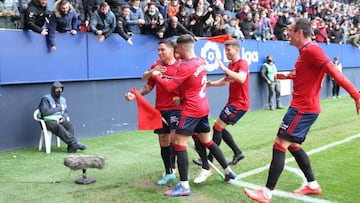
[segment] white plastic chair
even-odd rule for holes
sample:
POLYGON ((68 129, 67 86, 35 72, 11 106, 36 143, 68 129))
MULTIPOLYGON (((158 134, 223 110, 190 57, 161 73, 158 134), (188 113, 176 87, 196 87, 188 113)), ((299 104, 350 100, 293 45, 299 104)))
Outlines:
MULTIPOLYGON (((39 146, 39 152, 42 148, 43 140, 45 141, 45 146, 46 152, 48 155, 51 151, 51 146, 52 132, 47 129, 46 125, 44 120, 39 117, 39 113, 40 113, 39 109, 36 109, 34 112, 33 116, 36 121, 40 122, 42 130, 40 135, 39 146)), ((54 135, 57 139, 57 147, 60 148, 60 142, 61 142, 60 138, 55 135, 54 135)))

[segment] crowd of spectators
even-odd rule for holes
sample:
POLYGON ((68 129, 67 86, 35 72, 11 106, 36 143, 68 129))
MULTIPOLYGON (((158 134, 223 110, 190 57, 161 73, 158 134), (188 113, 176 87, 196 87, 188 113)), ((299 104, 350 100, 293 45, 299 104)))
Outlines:
POLYGON ((288 40, 288 25, 297 17, 305 17, 311 21, 313 28, 313 40, 322 43, 349 43, 360 49, 360 2, 356 0, 0 0, 0 28, 11 29, 27 29, 45 35, 51 34, 54 29, 59 32, 70 32, 74 34, 74 22, 72 18, 76 15, 76 30, 82 32, 93 32, 100 37, 99 41, 105 40, 112 32, 117 33, 132 45, 131 36, 141 34, 153 35, 159 38, 165 38, 186 33, 199 37, 209 37, 224 34, 228 34, 237 39, 254 39, 259 41, 274 40, 288 40), (56 5, 60 5, 69 4, 70 11, 65 13, 56 5), (51 3, 56 8, 49 8, 48 1, 55 1, 51 3), (105 34, 101 34, 104 30, 109 31, 105 34))

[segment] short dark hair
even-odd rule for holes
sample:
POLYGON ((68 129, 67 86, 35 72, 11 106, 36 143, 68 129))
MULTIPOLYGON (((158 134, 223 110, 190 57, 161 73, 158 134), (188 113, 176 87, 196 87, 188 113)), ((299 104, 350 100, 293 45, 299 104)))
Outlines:
POLYGON ((294 31, 303 30, 303 33, 304 37, 311 37, 311 24, 309 20, 305 18, 297 18, 295 21, 294 31))
POLYGON ((186 9, 182 4, 179 8, 179 12, 184 11, 186 11, 186 9))
POLYGON ((157 45, 164 44, 168 47, 171 48, 175 48, 175 42, 171 40, 165 39, 161 40, 157 43, 159 44, 157 45))
POLYGON ((234 46, 240 48, 240 44, 238 40, 232 39, 225 41, 224 45, 227 46, 232 45, 230 46, 234 46))
POLYGON ((177 44, 185 44, 194 43, 195 41, 194 37, 189 34, 184 34, 180 35, 177 39, 177 44))
POLYGON ((153 2, 149 2, 147 5, 148 8, 153 5, 155 6, 157 5, 153 2))

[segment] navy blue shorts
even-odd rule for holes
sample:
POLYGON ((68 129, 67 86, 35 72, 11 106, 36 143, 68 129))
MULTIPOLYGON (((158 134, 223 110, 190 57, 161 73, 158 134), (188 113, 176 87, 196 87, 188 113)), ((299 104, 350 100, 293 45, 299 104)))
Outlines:
POLYGON ((208 120, 208 116, 205 116, 201 118, 186 117, 182 117, 180 118, 180 122, 177 129, 176 128, 176 133, 179 134, 191 136, 195 133, 205 133, 210 132, 210 125, 208 120))
POLYGON ((166 120, 167 124, 163 122, 163 127, 159 129, 155 129, 154 132, 154 133, 159 134, 166 134, 170 133, 170 130, 176 129, 179 123, 180 114, 180 110, 166 110, 164 111, 160 111, 163 118, 166 120))
POLYGON ((233 105, 228 105, 224 107, 219 116, 219 117, 222 121, 228 125, 233 125, 248 111, 245 111, 238 109, 233 105))
POLYGON ((283 119, 278 131, 277 136, 285 140, 296 143, 300 144, 304 142, 307 134, 311 127, 318 117, 319 114, 312 113, 302 112, 292 107, 289 107, 289 108, 283 119))

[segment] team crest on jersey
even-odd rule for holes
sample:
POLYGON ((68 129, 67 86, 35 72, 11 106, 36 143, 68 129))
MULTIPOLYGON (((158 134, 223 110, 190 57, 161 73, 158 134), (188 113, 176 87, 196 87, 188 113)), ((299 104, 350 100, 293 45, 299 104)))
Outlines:
POLYGON ((205 44, 201 49, 201 57, 205 59, 207 63, 207 71, 213 71, 217 69, 218 68, 218 64, 216 63, 216 59, 218 58, 221 60, 222 57, 221 52, 218 45, 216 43, 209 41, 205 43, 205 44))
POLYGON ((170 80, 174 77, 172 76, 166 75, 162 75, 162 79, 166 80, 170 80))

